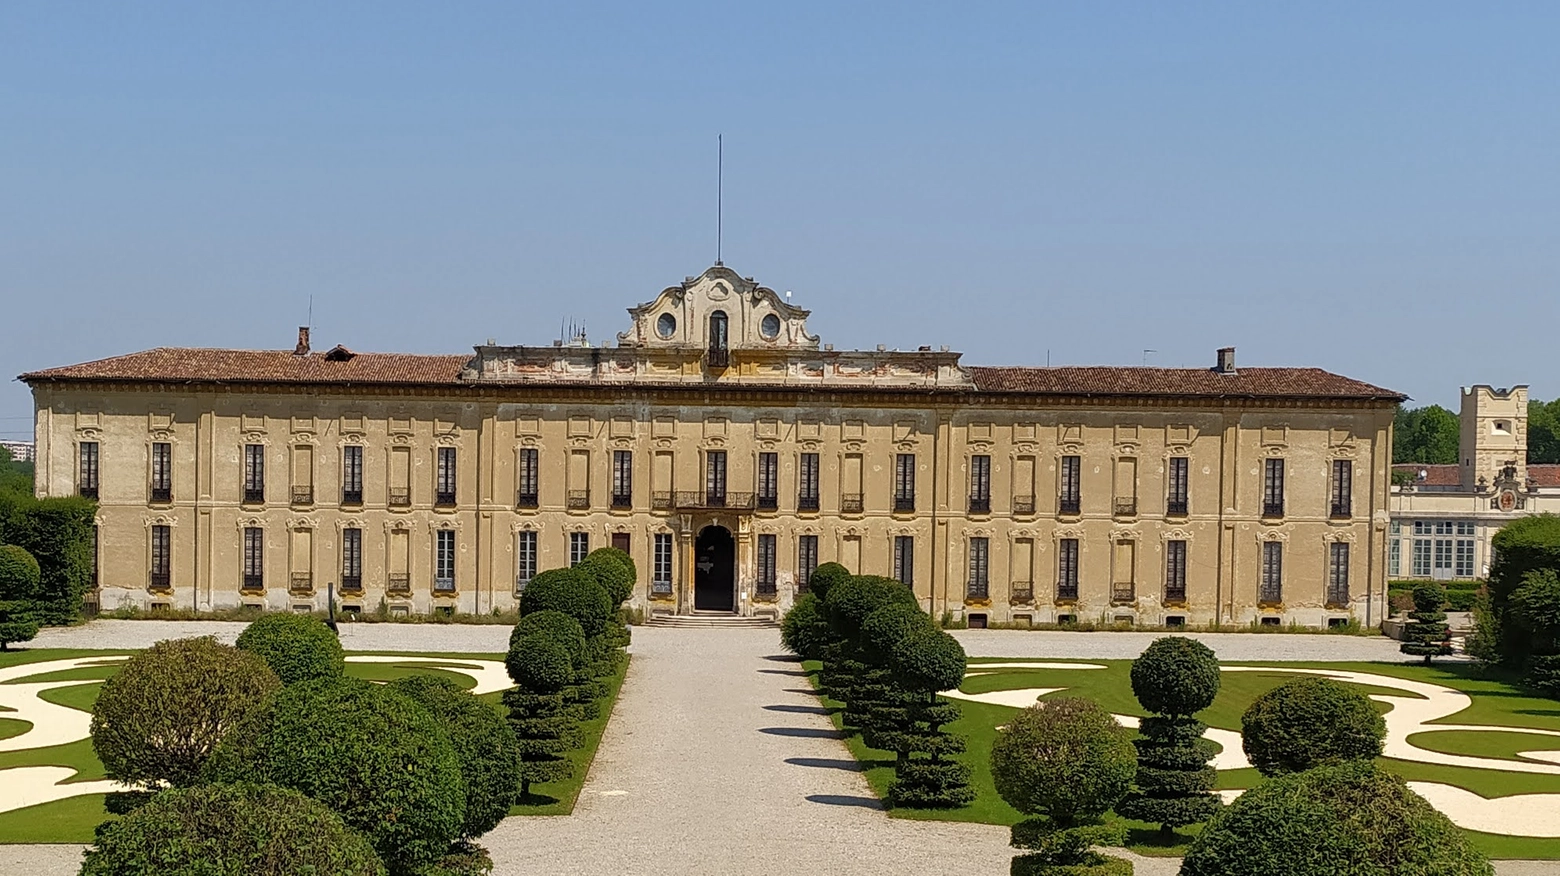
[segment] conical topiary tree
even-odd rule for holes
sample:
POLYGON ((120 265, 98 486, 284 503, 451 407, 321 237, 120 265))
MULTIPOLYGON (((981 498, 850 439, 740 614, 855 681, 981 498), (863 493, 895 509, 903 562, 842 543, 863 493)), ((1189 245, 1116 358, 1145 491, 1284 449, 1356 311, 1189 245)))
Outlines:
POLYGON ((577 717, 563 692, 576 679, 576 670, 565 647, 551 636, 539 632, 521 637, 512 644, 506 657, 506 666, 517 687, 505 691, 502 698, 509 711, 509 720, 519 744, 521 767, 521 802, 528 802, 532 783, 559 781, 572 775, 573 768, 565 753, 578 745, 580 735, 577 717))
POLYGON ((1448 635, 1446 615, 1442 609, 1445 599, 1445 592, 1441 586, 1434 584, 1422 584, 1413 588, 1412 595, 1415 610, 1408 614, 1413 623, 1408 624, 1404 632, 1405 639, 1399 648, 1402 653, 1423 657, 1426 665, 1431 663, 1433 657, 1447 655, 1453 652, 1447 641, 1448 635))
POLYGON ((939 692, 955 688, 962 682, 968 660, 963 648, 951 635, 932 624, 909 629, 893 648, 890 658, 893 676, 902 693, 900 712, 904 721, 902 728, 890 733, 896 752, 895 779, 888 789, 889 802, 895 806, 935 808, 950 808, 969 804, 976 794, 970 784, 970 766, 951 757, 965 750, 964 740, 942 729, 958 719, 961 713, 958 704, 939 698, 939 692))
POLYGON ((1135 786, 1115 808, 1119 815, 1160 825, 1161 836, 1168 843, 1177 827, 1203 822, 1214 815, 1223 803, 1212 791, 1217 775, 1209 763, 1218 746, 1202 737, 1207 726, 1192 716, 1211 705, 1220 688, 1220 668, 1214 652, 1200 642, 1179 635, 1157 639, 1132 664, 1130 675, 1133 692, 1141 705, 1153 715, 1141 721, 1140 738, 1135 741, 1138 762, 1135 786))

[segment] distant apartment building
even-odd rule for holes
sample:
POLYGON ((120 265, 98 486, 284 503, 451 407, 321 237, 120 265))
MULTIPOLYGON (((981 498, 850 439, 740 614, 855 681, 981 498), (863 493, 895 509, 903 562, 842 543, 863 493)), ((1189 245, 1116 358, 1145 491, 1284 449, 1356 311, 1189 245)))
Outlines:
POLYGON ((1401 483, 1391 487, 1388 576, 1395 579, 1465 580, 1486 578, 1492 558, 1489 541, 1501 527, 1518 517, 1545 512, 1560 513, 1560 465, 1530 465, 1527 461, 1528 386, 1520 385, 1507 389, 1478 385, 1461 389, 1459 460, 1455 465, 1395 465, 1401 483))
POLYGON ((7 450, 12 461, 24 462, 33 461, 35 454, 35 446, 34 442, 7 440, 0 440, 0 448, 7 450))

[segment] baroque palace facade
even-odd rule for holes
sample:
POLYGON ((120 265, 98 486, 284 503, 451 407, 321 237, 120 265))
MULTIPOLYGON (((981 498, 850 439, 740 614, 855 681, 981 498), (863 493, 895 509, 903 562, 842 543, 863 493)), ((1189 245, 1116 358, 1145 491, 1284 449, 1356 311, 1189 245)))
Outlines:
POLYGON ((322 609, 332 592, 345 611, 486 612, 511 608, 528 577, 610 544, 631 552, 641 573, 632 604, 650 614, 704 611, 778 615, 823 561, 904 580, 931 612, 971 623, 1084 621, 1150 624, 1379 622, 1384 602, 1392 414, 1402 395, 1314 368, 1237 368, 1230 348, 1208 369, 967 367, 948 349, 837 351, 806 331, 807 312, 720 264, 630 310, 633 325, 610 347, 568 341, 542 347, 482 345, 471 355, 439 356, 311 351, 306 329, 293 352, 163 348, 22 375, 35 394, 38 494, 94 496, 99 502, 97 598, 102 606, 322 609))

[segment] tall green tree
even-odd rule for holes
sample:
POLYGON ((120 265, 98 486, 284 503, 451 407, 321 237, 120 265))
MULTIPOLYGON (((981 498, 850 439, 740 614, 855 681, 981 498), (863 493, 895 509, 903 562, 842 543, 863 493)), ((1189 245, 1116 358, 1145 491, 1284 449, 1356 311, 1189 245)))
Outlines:
POLYGON ((1528 462, 1540 464, 1560 464, 1560 398, 1547 402, 1529 401, 1527 437, 1528 462))
POLYGON ((1401 464, 1413 463, 1428 464, 1455 464, 1458 460, 1460 425, 1457 415, 1437 404, 1419 408, 1399 408, 1394 420, 1393 462, 1401 464))
POLYGON ((34 464, 29 461, 15 461, 7 448, 0 447, 0 490, 31 495, 34 490, 34 464))

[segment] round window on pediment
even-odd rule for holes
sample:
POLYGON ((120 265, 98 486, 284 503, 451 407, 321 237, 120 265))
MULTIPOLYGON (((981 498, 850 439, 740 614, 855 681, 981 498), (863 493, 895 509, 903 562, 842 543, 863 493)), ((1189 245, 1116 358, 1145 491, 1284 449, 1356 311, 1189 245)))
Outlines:
POLYGON ((677 325, 677 321, 674 315, 670 313, 664 313, 659 316, 656 325, 656 332, 661 339, 669 339, 674 335, 677 325))
POLYGON ((763 338, 770 340, 776 339, 780 332, 781 324, 777 315, 773 314, 767 314, 762 319, 760 325, 760 332, 763 338))

